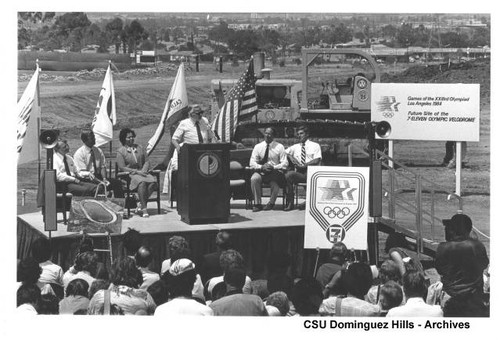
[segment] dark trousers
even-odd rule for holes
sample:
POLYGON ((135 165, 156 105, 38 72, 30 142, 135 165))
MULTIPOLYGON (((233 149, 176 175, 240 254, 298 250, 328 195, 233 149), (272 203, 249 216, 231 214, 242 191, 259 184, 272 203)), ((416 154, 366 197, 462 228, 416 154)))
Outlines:
POLYGON ((56 191, 58 192, 62 192, 65 190, 75 196, 94 196, 96 192, 97 186, 96 184, 81 181, 80 183, 67 183, 69 182, 62 183, 60 182, 56 183, 56 191))

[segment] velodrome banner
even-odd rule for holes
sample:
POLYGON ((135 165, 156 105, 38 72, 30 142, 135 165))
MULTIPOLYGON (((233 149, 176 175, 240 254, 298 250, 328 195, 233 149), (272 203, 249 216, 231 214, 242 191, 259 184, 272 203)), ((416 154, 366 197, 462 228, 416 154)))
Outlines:
POLYGON ((304 248, 313 248, 330 249, 333 243, 341 241, 350 249, 367 250, 367 229, 369 212, 368 208, 369 196, 369 167, 347 167, 309 166, 308 171, 306 201, 305 233, 304 238, 304 248))
POLYGON ((480 126, 480 84, 419 84, 397 83, 373 83, 371 89, 372 93, 371 106, 372 110, 371 117, 372 121, 385 123, 382 134, 376 133, 376 139, 401 140, 454 141, 479 142, 480 126))

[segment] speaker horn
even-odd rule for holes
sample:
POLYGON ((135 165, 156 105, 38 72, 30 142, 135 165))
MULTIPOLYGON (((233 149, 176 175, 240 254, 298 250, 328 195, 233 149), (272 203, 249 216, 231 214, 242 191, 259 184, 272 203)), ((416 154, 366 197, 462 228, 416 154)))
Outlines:
POLYGON ((386 121, 382 121, 376 124, 375 130, 376 134, 381 138, 388 138, 391 133, 391 124, 386 121))
POLYGON ((46 149, 50 149, 54 148, 57 143, 59 135, 59 131, 57 130, 42 130, 39 137, 39 141, 42 147, 46 149))

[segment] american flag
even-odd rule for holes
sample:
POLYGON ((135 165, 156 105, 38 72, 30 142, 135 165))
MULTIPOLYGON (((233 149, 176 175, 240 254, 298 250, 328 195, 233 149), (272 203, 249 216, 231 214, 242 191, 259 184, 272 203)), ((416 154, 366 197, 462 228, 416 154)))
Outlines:
POLYGON ((224 103, 214 121, 213 120, 212 128, 218 135, 222 142, 230 142, 232 138, 239 119, 251 116, 257 113, 257 105, 255 88, 256 78, 254 72, 253 59, 246 70, 242 75, 234 87, 229 92, 224 103))

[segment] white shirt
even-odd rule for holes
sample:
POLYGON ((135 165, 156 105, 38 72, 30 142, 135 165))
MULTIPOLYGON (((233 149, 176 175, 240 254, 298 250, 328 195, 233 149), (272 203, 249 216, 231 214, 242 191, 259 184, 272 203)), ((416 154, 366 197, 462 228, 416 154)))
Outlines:
MULTIPOLYGON (((282 169, 286 169, 288 165, 288 162, 284 147, 283 145, 273 140, 269 145, 268 161, 266 162, 273 166, 273 168, 277 170, 282 169)), ((255 146, 252 152, 249 164, 251 168, 256 169, 261 169, 262 165, 258 163, 264 158, 267 145, 266 141, 262 141, 255 146)))
POLYGON ((209 307, 200 303, 192 299, 179 297, 167 302, 157 307, 154 313, 154 316, 171 316, 188 315, 209 316, 213 316, 213 310, 209 307))
POLYGON ((406 304, 402 306, 395 307, 389 310, 386 316, 389 317, 443 317, 443 311, 439 305, 432 305, 426 304, 423 298, 408 298, 406 304))
MULTIPOLYGON (((311 140, 306 140, 305 144, 306 158, 306 163, 318 158, 322 159, 321 147, 318 143, 310 141, 311 140)), ((286 153, 297 160, 301 164, 302 144, 298 143, 291 146, 285 150, 286 153)))
POLYGON ((88 177, 90 173, 97 174, 101 175, 101 171, 106 168, 106 164, 105 157, 103 151, 99 148, 94 146, 92 149, 95 155, 96 165, 98 169, 94 169, 93 163, 91 160, 91 153, 90 155, 91 148, 83 144, 74 154, 74 163, 77 169, 79 175, 83 177, 88 177))
MULTIPOLYGON (((199 144, 199 141, 195 122, 192 118, 187 118, 180 122, 172 137, 174 139, 179 143, 183 142, 190 144, 199 144)), ((208 143, 213 140, 215 136, 210 126, 207 118, 201 117, 199 122, 200 130, 204 143, 208 143)))
POLYGON ((40 277, 39 280, 40 283, 44 283, 48 284, 53 283, 63 286, 63 271, 61 267, 59 265, 55 264, 48 260, 39 264, 42 269, 42 272, 40 277))
POLYGON ((69 154, 66 154, 66 158, 69 170, 71 175, 67 175, 64 163, 64 155, 60 154, 61 153, 55 152, 53 159, 53 167, 56 171, 56 180, 59 182, 74 182, 76 178, 75 176, 78 172, 73 159, 69 154))
POLYGON ((75 279, 81 279, 86 280, 89 285, 89 289, 95 279, 88 272, 84 271, 80 271, 74 275, 70 268, 66 273, 65 272, 63 278, 64 286, 65 290, 70 282, 75 279))
MULTIPOLYGON (((217 276, 219 277, 214 277, 209 280, 207 284, 208 284, 207 291, 212 295, 212 291, 216 284, 217 284, 224 281, 224 276, 217 276)), ((245 278, 245 283, 241 291, 245 294, 251 294, 251 280, 247 275, 245 278)))

